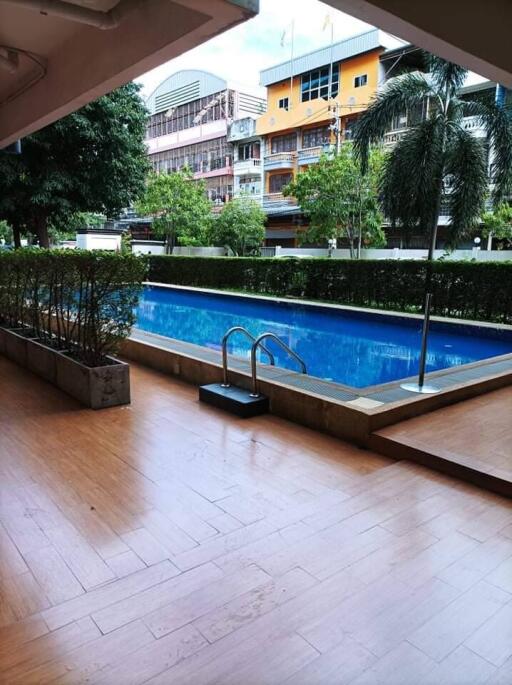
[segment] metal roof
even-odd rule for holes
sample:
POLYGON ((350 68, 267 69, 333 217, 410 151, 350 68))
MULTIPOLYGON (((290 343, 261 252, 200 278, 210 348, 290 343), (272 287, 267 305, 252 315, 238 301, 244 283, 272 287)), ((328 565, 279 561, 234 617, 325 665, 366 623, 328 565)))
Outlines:
POLYGON ((163 81, 145 101, 151 115, 213 94, 225 90, 228 86, 227 81, 209 72, 200 70, 184 70, 173 74, 163 81))
POLYGON ((338 62, 381 47, 383 48, 396 47, 397 43, 401 41, 377 29, 373 29, 351 37, 297 57, 293 59, 293 71, 291 59, 279 64, 260 71, 260 85, 267 86, 282 81, 309 71, 330 64, 332 51, 332 62, 338 62))

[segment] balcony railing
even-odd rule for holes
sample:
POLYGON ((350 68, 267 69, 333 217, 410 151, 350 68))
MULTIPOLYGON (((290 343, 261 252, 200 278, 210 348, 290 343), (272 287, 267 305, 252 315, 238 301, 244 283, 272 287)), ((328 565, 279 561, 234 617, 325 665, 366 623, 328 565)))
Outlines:
POLYGON ((384 145, 388 145, 391 146, 395 144, 402 139, 409 129, 408 128, 400 129, 388 132, 384 135, 384 145))
POLYGON ((327 152, 330 148, 330 146, 319 145, 314 147, 308 148, 303 149, 298 151, 298 164, 305 164, 314 163, 318 161, 323 153, 327 152))
POLYGON ((277 209, 281 207, 297 207, 298 205, 296 198, 292 197, 285 197, 282 193, 271 193, 263 194, 262 199, 262 205, 264 209, 277 209))
POLYGON ((253 158, 248 159, 235 160, 233 169, 235 174, 246 174, 255 173, 259 174, 261 167, 261 159, 253 158))
POLYGON ((266 156, 264 161, 264 165, 265 169, 286 169, 293 168, 297 154, 296 152, 282 152, 278 153, 274 153, 266 156))

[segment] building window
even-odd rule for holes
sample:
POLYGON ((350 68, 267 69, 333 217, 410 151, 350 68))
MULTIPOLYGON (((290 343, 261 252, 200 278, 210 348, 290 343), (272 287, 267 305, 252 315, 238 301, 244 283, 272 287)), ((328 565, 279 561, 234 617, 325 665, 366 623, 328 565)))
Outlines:
POLYGON ((289 107, 289 99, 290 98, 286 97, 278 100, 278 108, 280 109, 284 109, 288 111, 289 107))
POLYGON ((246 143, 238 145, 238 160, 243 161, 253 159, 260 159, 260 143, 246 143))
POLYGON ((368 79, 367 74, 363 74, 363 75, 356 76, 354 79, 354 87, 356 88, 361 87, 367 85, 368 79))
POLYGON ((297 137, 295 133, 291 133, 286 135, 276 136, 271 139, 271 153, 273 154, 283 152, 289 152, 297 150, 297 137))
POLYGON ((332 65, 332 80, 331 77, 331 67, 329 66, 303 74, 301 78, 301 98, 303 102, 320 98, 328 99, 330 95, 333 99, 338 95, 339 89, 339 65, 332 65), (331 87, 329 90, 329 84, 331 80, 331 87))
POLYGON ((269 183, 269 193, 278 193, 282 192, 282 189, 292 181, 292 173, 285 173, 283 174, 275 174, 270 176, 269 183))
POLYGON ((329 126, 320 127, 314 128, 303 131, 302 142, 302 148, 310 148, 324 145, 330 143, 330 130, 329 126))

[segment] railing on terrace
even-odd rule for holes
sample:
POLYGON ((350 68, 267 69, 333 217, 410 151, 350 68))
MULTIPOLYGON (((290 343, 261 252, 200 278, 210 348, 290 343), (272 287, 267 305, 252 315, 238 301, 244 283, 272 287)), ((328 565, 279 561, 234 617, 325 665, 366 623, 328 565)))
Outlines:
POLYGON ((264 160, 265 166, 278 166, 284 168, 293 166, 294 162, 296 158, 297 154, 296 152, 280 152, 266 155, 264 160))
POLYGON ((262 195, 262 203, 264 208, 270 208, 284 205, 289 206, 297 206, 298 204, 296 198, 292 197, 287 197, 280 193, 268 193, 262 195))
POLYGON ((396 130, 387 132, 384 136, 384 145, 395 145, 398 141, 402 139, 409 129, 406 128, 396 130))
POLYGON ((261 165, 261 159, 257 158, 250 158, 248 159, 239 159, 234 162, 235 171, 237 167, 245 166, 243 167, 254 167, 259 168, 261 165))
POLYGON ((323 145, 302 149, 298 151, 298 158, 299 162, 303 162, 311 158, 316 159, 320 157, 325 150, 323 145))

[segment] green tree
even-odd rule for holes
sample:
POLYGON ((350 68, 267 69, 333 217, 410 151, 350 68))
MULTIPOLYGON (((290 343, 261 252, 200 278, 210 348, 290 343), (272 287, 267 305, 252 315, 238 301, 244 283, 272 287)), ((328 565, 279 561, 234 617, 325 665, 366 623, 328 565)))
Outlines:
POLYGON ((508 111, 491 101, 466 101, 458 96, 468 72, 461 67, 434 56, 428 56, 429 73, 406 73, 391 79, 374 97, 369 107, 361 116, 355 129, 354 142, 356 153, 361 162, 363 171, 367 170, 370 145, 381 141, 385 133, 391 130, 394 119, 407 113, 410 119, 410 127, 396 144, 384 163, 381 191, 384 211, 394 225, 398 224, 407 230, 418 229, 429 231, 429 259, 433 259, 442 200, 447 203, 451 219, 451 238, 454 245, 458 237, 475 225, 482 211, 488 187, 486 145, 463 127, 463 116, 476 116, 487 131, 487 142, 492 152, 491 180, 495 202, 503 197, 510 191, 512 176, 512 134, 508 111), (422 111, 421 115, 414 118, 413 114, 422 111))
POLYGON ((258 203, 246 196, 234 199, 226 204, 220 213, 213 221, 211 233, 211 243, 228 248, 237 256, 242 256, 252 253, 260 248, 265 238, 265 225, 266 215, 258 203))
POLYGON ((145 192, 136 206, 136 210, 140 215, 153 217, 153 231, 165 239, 167 252, 172 252, 172 248, 179 242, 184 245, 198 245, 205 244, 211 221, 211 202, 207 199, 204 181, 194 181, 192 172, 186 168, 177 172, 168 174, 160 173, 150 173, 147 182, 145 192))
POLYGON ((512 242, 512 207, 507 203, 501 203, 492 211, 483 213, 482 218, 482 233, 484 237, 488 239, 490 248, 492 245, 492 239, 495 238, 512 242))
POLYGON ((319 242, 342 238, 348 239, 352 258, 360 255, 362 245, 375 246, 385 244, 385 236, 382 228, 383 218, 379 208, 379 202, 377 189, 380 171, 383 163, 383 153, 375 148, 369 156, 368 173, 362 175, 360 166, 353 153, 352 145, 346 142, 336 156, 322 156, 318 164, 313 165, 297 175, 296 179, 284 189, 284 195, 294 195, 310 223, 303 239, 313 242, 319 242))
POLYGON ((0 243, 3 242, 7 244, 11 244, 13 239, 13 232, 11 226, 4 220, 0 220, 0 243))
POLYGON ((49 247, 49 227, 63 229, 76 212, 95 212, 114 218, 123 207, 129 206, 143 191, 148 167, 147 156, 144 142, 147 112, 135 84, 128 84, 120 88, 23 140, 21 155, 0 154, 0 218, 6 219, 13 226, 18 244, 21 231, 25 231, 38 235, 39 245, 49 247))

